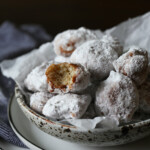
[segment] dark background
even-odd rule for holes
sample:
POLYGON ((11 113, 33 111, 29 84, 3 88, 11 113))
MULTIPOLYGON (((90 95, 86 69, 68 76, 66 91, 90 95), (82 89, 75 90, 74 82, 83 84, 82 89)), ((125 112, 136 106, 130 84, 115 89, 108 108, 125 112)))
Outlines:
POLYGON ((109 0, 111 1, 105 0, 73 0, 29 0, 0 0, 0 23, 6 20, 10 20, 18 25, 26 23, 35 23, 40 24, 50 33, 54 35, 59 32, 71 28, 77 28, 83 26, 94 29, 99 28, 103 30, 111 27, 123 21, 136 16, 141 15, 149 11, 150 11, 150 0, 109 0))

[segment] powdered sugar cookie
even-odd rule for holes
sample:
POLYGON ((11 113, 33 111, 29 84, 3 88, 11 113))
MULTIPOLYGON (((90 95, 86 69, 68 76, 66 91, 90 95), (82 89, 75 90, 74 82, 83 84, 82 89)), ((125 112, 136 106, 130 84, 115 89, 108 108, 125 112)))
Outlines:
POLYGON ((125 75, 126 76, 130 77, 136 84, 136 85, 140 85, 146 80, 148 72, 148 54, 146 50, 139 48, 135 47, 131 47, 128 52, 127 52, 118 58, 113 64, 116 71, 125 75))
POLYGON ((48 86, 46 77, 45 72, 47 67, 52 63, 54 62, 52 60, 51 62, 47 62, 42 64, 42 65, 35 67, 28 75, 24 82, 26 88, 31 91, 35 92, 40 91, 48 91, 48 86))
POLYGON ((95 33, 90 30, 82 27, 76 30, 68 30, 58 34, 55 38, 53 42, 54 48, 55 53, 58 55, 59 55, 67 57, 71 55, 75 49, 85 42, 89 40, 96 39, 97 39, 97 37, 95 33))
POLYGON ((53 97, 48 100, 42 111, 44 115, 50 118, 59 119, 66 119, 77 118, 81 118, 87 109, 91 101, 91 97, 88 95, 81 95, 66 93, 68 94, 61 94, 53 97))
POLYGON ((101 40, 103 42, 110 44, 118 54, 119 56, 122 55, 123 51, 123 48, 120 44, 119 40, 117 38, 110 35, 104 35, 101 40))
POLYGON ((99 80, 106 78, 109 74, 112 69, 113 71, 113 61, 117 59, 118 57, 118 55, 116 51, 108 43, 100 41, 101 40, 91 40, 93 41, 89 41, 83 44, 74 51, 75 52, 71 55, 70 60, 73 63, 79 63, 88 69, 91 74, 92 79, 99 80))
POLYGON ((49 91, 55 93, 61 93, 76 92, 84 89, 89 85, 90 81, 90 75, 88 71, 83 67, 80 65, 73 64, 67 63, 61 63, 59 64, 53 64, 48 67, 46 71, 47 81, 49 85, 49 91))
POLYGON ((48 100, 50 98, 54 96, 53 94, 45 92, 37 92, 33 94, 32 94, 30 98, 30 107, 37 112, 42 113, 43 108, 46 103, 48 100))
POLYGON ((150 72, 149 75, 147 79, 143 84, 138 87, 139 95, 139 102, 140 100, 139 110, 141 110, 146 113, 150 113, 150 72))
POLYGON ((139 105, 139 97, 138 92, 136 87, 130 78, 121 74, 111 71, 110 76, 104 81, 100 84, 96 93, 96 99, 95 104, 96 112, 100 115, 108 116, 113 117, 119 121, 120 122, 127 122, 131 120, 134 113, 137 109, 139 105))
POLYGON ((139 90, 139 92, 140 98, 139 96, 140 104, 139 106, 140 110, 141 110, 146 113, 150 113, 150 82, 146 82, 144 83, 140 86, 138 90, 139 90))

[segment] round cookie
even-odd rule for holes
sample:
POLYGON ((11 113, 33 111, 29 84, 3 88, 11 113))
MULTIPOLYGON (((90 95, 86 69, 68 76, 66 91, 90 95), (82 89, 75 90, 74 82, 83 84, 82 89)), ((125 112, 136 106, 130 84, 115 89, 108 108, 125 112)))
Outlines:
POLYGON ((119 40, 117 38, 110 35, 104 35, 101 40, 103 42, 110 44, 118 54, 119 56, 122 55, 123 51, 123 48, 120 44, 119 40))
POLYGON ((48 87, 47 80, 45 73, 46 69, 49 65, 53 63, 53 61, 49 62, 46 62, 41 65, 34 68, 28 75, 24 82, 26 88, 31 91, 35 92, 40 91, 48 91, 48 87))
POLYGON ((139 99, 140 103, 139 106, 139 110, 141 110, 146 113, 150 113, 150 81, 148 81, 146 82, 139 86, 141 87, 138 88, 139 94, 139 99))
POLYGON ((43 109, 42 113, 47 117, 55 119, 68 119, 77 118, 81 118, 86 111, 91 101, 91 97, 88 95, 81 95, 66 93, 68 94, 61 94, 53 97, 49 99, 43 109))
POLYGON ((136 84, 136 85, 140 85, 146 80, 148 72, 148 54, 146 50, 139 48, 135 47, 131 47, 128 52, 127 52, 118 58, 113 64, 116 71, 125 75, 132 79, 136 84))
POLYGON ((66 63, 61 63, 59 64, 53 64, 48 67, 45 74, 46 74, 47 78, 47 82, 48 82, 49 86, 48 88, 50 92, 55 93, 62 93, 75 92, 86 89, 90 83, 90 75, 88 71, 82 66, 81 65, 66 63))
POLYGON ((109 75, 110 71, 114 69, 113 66, 113 61, 117 59, 118 57, 118 55, 116 51, 108 43, 100 41, 101 40, 91 40, 93 41, 89 41, 83 44, 74 51, 75 52, 71 55, 70 60, 73 63, 79 63, 88 69, 91 74, 92 81, 93 80, 101 80, 105 78, 109 75))
POLYGON ((139 105, 139 97, 137 89, 131 79, 121 74, 111 71, 110 76, 104 81, 100 84, 96 92, 96 95, 95 108, 98 115, 107 116, 112 117, 117 120, 121 123, 130 121, 131 120, 134 113, 137 109, 139 105))
POLYGON ((140 102, 139 107, 139 111, 141 111, 149 114, 150 112, 150 67, 148 71, 149 72, 148 75, 147 79, 143 84, 138 87, 139 95, 139 100, 140 102))
POLYGON ((68 57, 72 54, 75 49, 85 42, 89 40, 97 39, 97 37, 95 33, 90 30, 82 27, 81 28, 74 30, 68 30, 58 34, 55 38, 53 42, 54 48, 55 53, 58 55, 65 56, 63 57, 68 57))
POLYGON ((45 92, 37 92, 33 94, 32 94, 30 98, 30 107, 37 112, 41 114, 42 114, 42 111, 44 106, 48 100, 50 98, 54 96, 53 94, 45 92))

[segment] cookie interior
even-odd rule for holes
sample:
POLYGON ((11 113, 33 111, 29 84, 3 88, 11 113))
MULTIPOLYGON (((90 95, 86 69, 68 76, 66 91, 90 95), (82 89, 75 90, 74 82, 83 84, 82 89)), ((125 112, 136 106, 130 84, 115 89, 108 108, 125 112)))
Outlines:
POLYGON ((58 64, 54 64, 50 65, 46 71, 46 74, 48 83, 50 82, 52 89, 56 88, 60 88, 66 90, 64 89, 68 86, 70 88, 71 88, 76 79, 77 74, 78 66, 74 64, 65 63, 62 63, 58 64))

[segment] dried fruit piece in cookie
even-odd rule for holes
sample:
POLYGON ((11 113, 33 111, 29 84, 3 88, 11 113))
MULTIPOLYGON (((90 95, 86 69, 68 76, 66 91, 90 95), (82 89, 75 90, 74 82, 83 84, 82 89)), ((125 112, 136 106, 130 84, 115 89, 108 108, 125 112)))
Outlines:
POLYGON ((95 108, 98 115, 101 115, 113 117, 119 121, 120 123, 127 122, 131 120, 134 113, 137 109, 139 105, 139 97, 138 92, 136 87, 130 78, 119 73, 117 73, 113 71, 111 71, 110 75, 106 80, 101 83, 97 90, 96 95, 95 108))
POLYGON ((81 118, 87 109, 91 101, 91 99, 90 95, 81 95, 66 93, 68 94, 61 94, 53 97, 48 100, 48 101, 44 107, 42 113, 47 117, 57 119, 66 119, 77 118, 81 118))
POLYGON ((109 74, 112 69, 113 71, 113 61, 117 59, 118 57, 118 55, 116 51, 110 45, 110 44, 103 42, 99 40, 91 40, 93 41, 89 41, 83 44, 79 47, 76 50, 71 56, 70 61, 73 63, 79 63, 88 69, 91 74, 92 80, 100 80, 106 78, 109 74))
POLYGON ((84 89, 89 85, 90 81, 90 75, 88 71, 83 67, 81 65, 66 63, 62 63, 58 64, 53 64, 48 67, 46 71, 47 81, 49 85, 49 91, 55 93, 61 93, 76 92, 84 89))
POLYGON ((123 48, 120 44, 119 40, 117 38, 110 35, 104 35, 101 40, 103 42, 110 44, 110 46, 112 46, 116 52, 117 52, 119 56, 122 55, 123 51, 123 48))
POLYGON ((140 85, 146 80, 148 72, 148 54, 146 50, 139 48, 135 47, 131 47, 128 52, 127 52, 118 58, 113 64, 116 71, 125 75, 132 79, 136 84, 136 85, 140 85))
POLYGON ((55 38, 53 42, 54 48, 55 53, 58 55, 64 56, 67 57, 71 55, 75 49, 85 42, 86 41, 94 39, 97 39, 97 36, 90 30, 82 27, 76 30, 68 30, 58 34, 55 38))
POLYGON ((24 82, 26 88, 31 91, 35 92, 40 91, 48 91, 48 87, 47 80, 45 73, 47 67, 52 63, 54 62, 52 61, 53 62, 48 62, 44 63, 41 65, 34 68, 28 75, 24 82))
POLYGON ((46 103, 48 100, 50 98, 54 96, 53 94, 45 92, 38 92, 33 94, 32 94, 30 98, 30 107, 37 112, 42 113, 43 108, 46 103))

